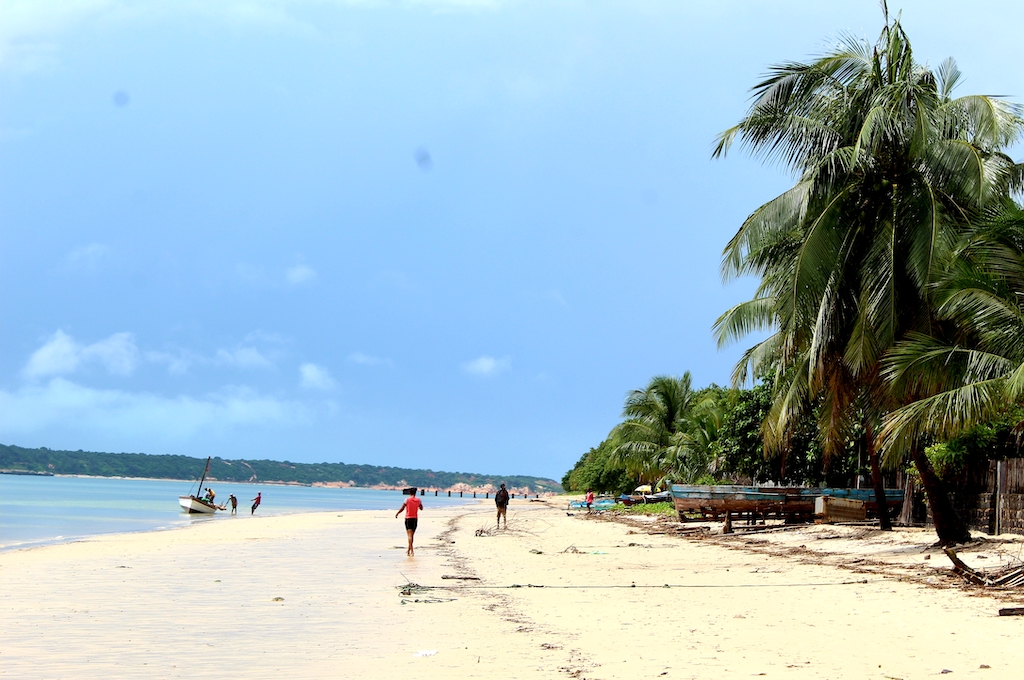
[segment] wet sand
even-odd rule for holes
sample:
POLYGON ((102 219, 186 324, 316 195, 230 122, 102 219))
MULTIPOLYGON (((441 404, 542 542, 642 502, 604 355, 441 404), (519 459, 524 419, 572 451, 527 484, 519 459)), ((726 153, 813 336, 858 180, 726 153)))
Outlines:
MULTIPOLYGON (((493 505, 432 509, 427 497, 413 558, 405 557, 403 523, 390 512, 365 511, 203 521, 183 530, 118 535, 0 554, 0 678, 164 677, 169 678, 330 678, 357 677, 482 678, 921 678, 955 673, 954 677, 1017 678, 1024 667, 1024 617, 998 617, 1000 606, 1020 606, 1021 593, 985 593, 957 588, 942 552, 926 550, 931 535, 915 530, 886 535, 862 529, 812 527, 769 534, 695 540, 664 533, 640 520, 633 526, 565 512, 559 504, 512 501, 507 530, 494 531, 493 505)), ((983 567, 1013 557, 1021 542, 983 544, 965 558, 983 567)))

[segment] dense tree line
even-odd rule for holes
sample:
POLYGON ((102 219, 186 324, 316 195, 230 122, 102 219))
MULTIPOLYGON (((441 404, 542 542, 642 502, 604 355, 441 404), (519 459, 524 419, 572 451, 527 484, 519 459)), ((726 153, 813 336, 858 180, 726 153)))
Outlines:
POLYGON ((1024 135, 1022 107, 995 96, 952 96, 963 75, 950 58, 933 70, 915 59, 907 33, 882 2, 886 23, 876 44, 848 37, 819 59, 775 65, 755 88, 748 114, 719 137, 714 156, 723 156, 737 142, 762 159, 789 169, 797 180, 793 187, 752 212, 723 250, 724 278, 751 276, 760 282, 754 297, 724 312, 713 328, 720 345, 739 341, 756 332, 768 335, 745 352, 732 377, 736 386, 760 379, 751 390, 691 389, 688 378, 659 378, 627 397, 622 423, 564 479, 571 486, 600 481, 590 473, 603 454, 605 480, 616 467, 636 481, 771 479, 784 482, 837 478, 866 470, 881 501, 884 469, 909 466, 925 490, 940 542, 955 543, 969 539, 965 523, 954 513, 943 477, 972 455, 994 455, 1022 430, 1021 407, 1024 402, 1024 212, 1016 201, 1024 188, 1024 167, 1005 153, 1024 135))
MULTIPOLYGON (((561 488, 554 480, 525 476, 503 476, 339 463, 309 464, 267 460, 229 460, 215 457, 210 462, 209 479, 231 482, 277 482, 307 484, 340 482, 362 487, 380 486, 413 486, 444 489, 461 485, 476 488, 505 484, 511 488, 528 489, 530 493, 560 492, 561 488)), ((0 469, 46 472, 57 474, 191 480, 200 478, 206 460, 182 455, 153 455, 137 453, 100 453, 80 451, 58 451, 45 448, 31 449, 0 444, 0 469)))

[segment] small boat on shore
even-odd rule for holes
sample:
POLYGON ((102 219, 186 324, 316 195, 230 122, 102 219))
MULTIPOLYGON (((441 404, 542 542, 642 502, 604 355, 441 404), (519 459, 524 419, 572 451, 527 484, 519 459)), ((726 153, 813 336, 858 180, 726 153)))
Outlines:
MULTIPOLYGON (((816 498, 825 497, 863 501, 869 513, 877 513, 878 509, 873 489, 816 488, 786 487, 756 487, 732 485, 701 486, 697 485, 671 485, 671 495, 681 521, 685 521, 686 513, 699 513, 705 518, 718 519, 719 515, 748 513, 753 517, 767 517, 771 516, 791 522, 809 521, 813 519, 816 498)), ((891 512, 899 507, 903 500, 904 491, 897 489, 885 489, 887 511, 891 512)))
MULTIPOLYGON (((197 514, 213 514, 218 510, 225 510, 225 506, 218 505, 208 498, 203 498, 193 494, 188 495, 179 496, 179 504, 185 512, 197 514)), ((197 492, 201 492, 206 475, 208 473, 210 464, 212 457, 208 457, 204 471, 198 486, 197 492)))

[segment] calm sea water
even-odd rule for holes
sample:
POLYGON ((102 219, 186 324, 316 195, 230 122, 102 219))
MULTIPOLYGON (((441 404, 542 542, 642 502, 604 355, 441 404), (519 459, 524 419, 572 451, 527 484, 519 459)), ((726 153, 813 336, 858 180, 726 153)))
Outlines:
MULTIPOLYGON (((91 535, 176 528, 197 521, 221 521, 229 518, 229 513, 218 513, 214 516, 188 514, 181 511, 177 498, 195 490, 195 482, 154 480, 27 476, 0 474, 0 550, 72 540, 91 535)), ((367 509, 398 509, 404 500, 401 492, 364 489, 221 483, 204 484, 213 487, 218 501, 226 504, 230 493, 239 499, 239 514, 249 515, 251 502, 258 492, 262 492, 262 503, 256 512, 261 515, 291 514, 301 512, 367 509)), ((425 496, 426 504, 449 505, 465 504, 473 499, 425 496)))

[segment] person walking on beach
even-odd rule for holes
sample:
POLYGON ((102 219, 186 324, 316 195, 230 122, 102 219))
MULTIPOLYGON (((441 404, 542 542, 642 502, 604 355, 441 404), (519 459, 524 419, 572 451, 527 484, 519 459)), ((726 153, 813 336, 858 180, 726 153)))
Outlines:
POLYGON ((231 514, 236 514, 237 506, 237 498, 233 494, 229 494, 229 501, 231 508, 231 514))
POLYGON ((585 499, 585 503, 589 514, 590 513, 594 502, 594 494, 592 490, 588 489, 586 493, 585 499))
POLYGON ((418 511, 423 508, 423 502, 416 496, 417 488, 412 488, 410 497, 406 499, 396 513, 396 519, 405 509, 405 525, 408 539, 407 556, 414 556, 414 550, 413 543, 414 541, 414 534, 416 530, 418 522, 418 511))
POLYGON ((502 483, 499 490, 495 495, 495 501, 497 509, 497 528, 500 528, 503 518, 505 522, 505 527, 507 530, 507 516, 506 514, 509 501, 509 494, 504 483, 502 483))
POLYGON ((258 492, 256 498, 252 499, 253 503, 251 510, 251 515, 253 514, 261 502, 261 492, 258 492))

